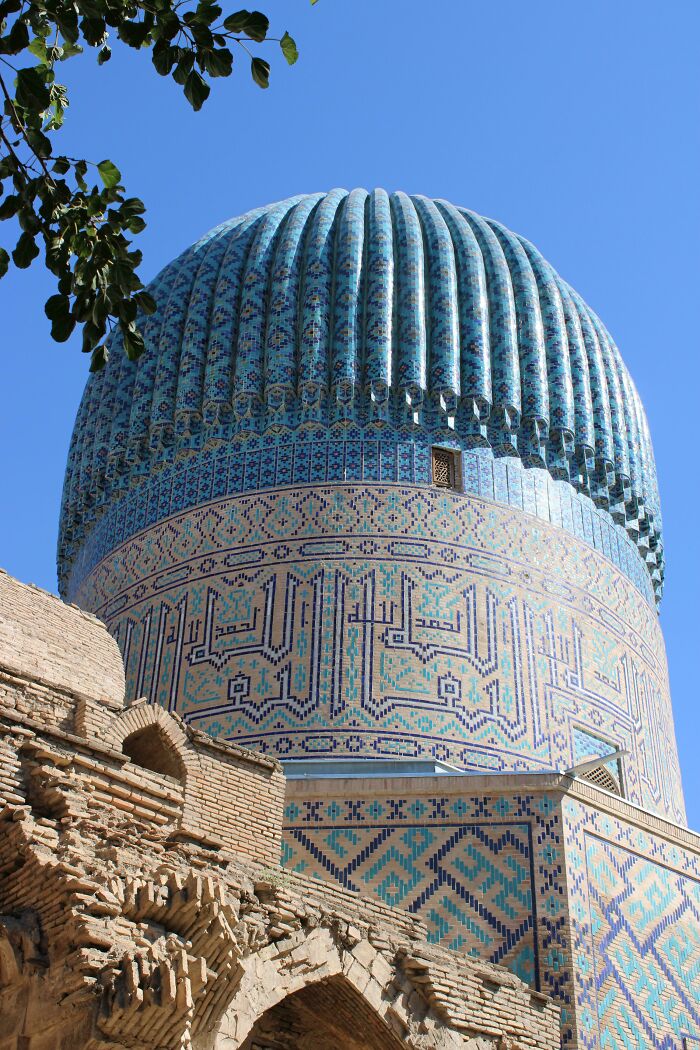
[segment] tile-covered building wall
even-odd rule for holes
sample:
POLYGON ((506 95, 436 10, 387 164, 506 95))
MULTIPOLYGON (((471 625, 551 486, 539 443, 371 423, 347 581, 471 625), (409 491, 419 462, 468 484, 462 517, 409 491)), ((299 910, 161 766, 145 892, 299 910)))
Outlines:
POLYGON ((572 992, 564 871, 563 834, 557 799, 522 785, 522 778, 497 777, 514 785, 490 794, 488 777, 446 777, 436 778, 288 781, 282 863, 293 870, 327 880, 418 914, 427 925, 431 941, 508 967, 533 987, 556 998, 568 1011, 572 992))
POLYGON ((655 611, 630 581, 606 558, 565 531, 516 510, 479 498, 424 486, 339 484, 285 489, 215 500, 146 529, 102 559, 78 590, 75 600, 103 618, 124 652, 129 696, 147 695, 211 734, 281 757, 432 757, 472 770, 506 771, 567 768, 577 759, 577 732, 587 729, 611 746, 627 748, 624 774, 627 796, 641 805, 684 819, 663 643, 655 611))
POLYGON ((575 1003, 581 1050, 628 1050, 691 1048, 700 1043, 700 837, 686 833, 676 836, 673 829, 643 818, 634 823, 567 797, 563 802, 562 818, 565 828, 568 896, 571 919, 575 1003))
POLYGON ((582 1050, 682 1050, 700 1038, 700 838, 587 785, 560 776, 494 776, 335 780, 313 779, 288 782, 282 862, 295 871, 333 882, 419 914, 428 927, 430 939, 485 960, 498 961, 559 1002, 562 1010, 562 1046, 582 1050))

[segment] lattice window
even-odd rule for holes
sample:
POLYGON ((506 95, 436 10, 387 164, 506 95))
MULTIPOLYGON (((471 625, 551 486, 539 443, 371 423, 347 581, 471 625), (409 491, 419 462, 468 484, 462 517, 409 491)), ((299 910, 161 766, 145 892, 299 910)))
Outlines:
POLYGON ((455 453, 447 449, 437 448, 432 448, 432 458, 433 480, 436 486, 448 488, 456 488, 456 460, 455 453))
POLYGON ((610 770, 602 764, 581 774, 582 778, 607 791, 621 796, 622 794, 619 782, 610 770))

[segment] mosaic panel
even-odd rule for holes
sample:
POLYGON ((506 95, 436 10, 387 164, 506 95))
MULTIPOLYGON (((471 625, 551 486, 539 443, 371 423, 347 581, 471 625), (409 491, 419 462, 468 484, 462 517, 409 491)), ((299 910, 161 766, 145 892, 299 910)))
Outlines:
POLYGON ((437 780, 408 783, 401 779, 394 790, 358 781, 356 794, 337 794, 331 781, 317 781, 312 790, 295 791, 296 785, 289 782, 283 846, 283 863, 294 870, 328 880, 418 914, 428 926, 429 939, 475 956, 507 966, 529 984, 558 998, 564 1008, 564 1027, 568 1030, 567 1008, 571 1000, 561 830, 556 804, 545 796, 517 795, 475 797, 461 785, 450 792, 437 780))
POLYGON ((584 1050, 646 1050, 650 1047, 672 1050, 700 1041, 700 863, 698 854, 568 799, 564 803, 570 908, 572 914, 576 1009, 578 1018, 579 1046, 584 1050))
POLYGON ((212 733, 279 756, 424 756, 450 761, 465 769, 508 770, 567 768, 575 761, 572 726, 584 725, 629 749, 625 786, 632 801, 684 819, 662 641, 655 613, 611 563, 555 527, 476 498, 420 487, 335 485, 222 499, 154 526, 104 559, 78 592, 77 601, 106 621, 124 652, 129 696, 147 695, 212 733))

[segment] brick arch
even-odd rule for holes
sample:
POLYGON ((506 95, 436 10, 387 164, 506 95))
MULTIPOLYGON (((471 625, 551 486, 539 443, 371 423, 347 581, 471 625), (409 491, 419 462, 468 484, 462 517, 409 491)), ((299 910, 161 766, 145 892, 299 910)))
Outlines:
POLYGON ((375 948, 368 940, 361 940, 351 948, 341 942, 335 930, 320 927, 310 932, 302 931, 269 950, 241 960, 241 977, 212 1043, 193 1043, 196 1050, 249 1050, 261 1038, 263 1046, 268 1033, 289 1024, 300 1027, 291 1045, 306 1050, 322 1045, 338 1046, 338 1050, 391 1050, 395 1047, 455 1050, 464 1045, 460 1036, 435 1014, 417 990, 406 990, 406 980, 391 955, 375 948), (361 1030, 352 1027, 352 1016, 359 1020, 361 1030))
POLYGON ((192 786, 201 770, 201 760, 179 716, 169 713, 162 707, 143 699, 132 704, 111 721, 104 736, 104 742, 115 750, 125 753, 136 764, 157 773, 171 776, 179 780, 183 788, 183 823, 189 818, 188 810, 191 806, 192 786), (149 744, 153 744, 153 754, 148 757, 149 744), (153 735, 149 741, 149 733, 153 735))
POLYGON ((117 750, 121 750, 125 740, 139 731, 153 726, 159 729, 184 762, 184 754, 190 749, 190 743, 179 717, 169 713, 161 705, 153 704, 144 698, 132 704, 111 721, 103 741, 117 750))

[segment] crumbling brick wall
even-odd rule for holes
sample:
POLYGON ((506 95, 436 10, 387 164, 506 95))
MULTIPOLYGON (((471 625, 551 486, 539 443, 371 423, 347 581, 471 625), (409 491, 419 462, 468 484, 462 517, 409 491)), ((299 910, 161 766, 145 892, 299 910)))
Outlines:
POLYGON ((284 780, 275 762, 189 731, 178 719, 143 702, 118 711, 119 687, 111 643, 97 621, 4 577, 0 661, 0 869, 0 1050, 147 1050, 245 1050, 296 1025, 298 1048, 355 1046, 364 1033, 366 1046, 488 1050, 553 1050, 559 1043, 558 1008, 502 968, 472 961, 426 942, 426 928, 417 918, 336 887, 281 870, 278 865, 284 780), (150 732, 171 748, 164 770, 146 748, 134 747, 134 734, 150 732), (93 650, 104 666, 79 671, 93 650), (62 653, 57 661, 41 644, 49 636, 62 653), (360 1028, 348 1022, 348 1003, 356 1005, 360 1028), (70 655, 74 632, 80 641, 74 662, 70 655))

